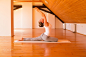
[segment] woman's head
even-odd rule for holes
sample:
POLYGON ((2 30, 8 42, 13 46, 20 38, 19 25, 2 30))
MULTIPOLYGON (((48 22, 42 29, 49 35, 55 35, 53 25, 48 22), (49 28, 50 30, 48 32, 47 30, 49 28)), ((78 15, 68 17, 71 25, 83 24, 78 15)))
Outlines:
POLYGON ((39 27, 43 27, 44 25, 44 23, 40 22, 39 23, 39 27))
POLYGON ((43 27, 44 25, 44 19, 42 17, 39 21, 39 27, 43 27))

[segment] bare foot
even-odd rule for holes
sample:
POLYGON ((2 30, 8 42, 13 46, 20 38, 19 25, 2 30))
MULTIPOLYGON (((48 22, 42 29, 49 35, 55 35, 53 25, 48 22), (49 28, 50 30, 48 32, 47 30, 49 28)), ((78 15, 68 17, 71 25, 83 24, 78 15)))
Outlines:
POLYGON ((21 40, 17 40, 19 41, 23 41, 23 37, 21 40))

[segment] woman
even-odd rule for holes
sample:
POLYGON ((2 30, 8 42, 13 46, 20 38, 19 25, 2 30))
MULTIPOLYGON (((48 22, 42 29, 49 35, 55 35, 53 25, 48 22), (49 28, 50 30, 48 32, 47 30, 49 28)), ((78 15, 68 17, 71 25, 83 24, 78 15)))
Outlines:
POLYGON ((57 42, 59 40, 57 38, 51 37, 50 38, 51 28, 52 27, 50 23, 48 23, 46 18, 45 14, 41 12, 38 8, 34 8, 42 15, 43 18, 39 20, 39 25, 41 28, 44 24, 45 32, 40 35, 39 37, 33 38, 22 38, 22 40, 20 40, 20 41, 24 40, 22 41, 42 41, 40 40, 51 42, 57 42))

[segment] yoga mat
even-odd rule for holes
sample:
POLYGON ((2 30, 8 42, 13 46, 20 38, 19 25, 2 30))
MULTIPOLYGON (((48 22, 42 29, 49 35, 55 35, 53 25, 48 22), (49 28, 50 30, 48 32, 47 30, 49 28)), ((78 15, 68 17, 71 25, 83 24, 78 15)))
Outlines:
POLYGON ((52 42, 40 41, 21 41, 15 40, 14 43, 72 43, 68 40, 58 40, 58 42, 52 42))

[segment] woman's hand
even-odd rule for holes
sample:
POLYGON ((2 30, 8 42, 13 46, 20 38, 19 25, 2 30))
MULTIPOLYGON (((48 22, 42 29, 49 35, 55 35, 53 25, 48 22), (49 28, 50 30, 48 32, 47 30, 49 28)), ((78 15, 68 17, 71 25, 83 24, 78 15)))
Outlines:
POLYGON ((41 17, 45 17, 45 14, 42 12, 36 7, 34 8, 43 16, 41 17))
POLYGON ((40 10, 36 7, 34 8, 38 11, 40 10))
POLYGON ((44 23, 44 19, 42 18, 38 21, 44 23))

